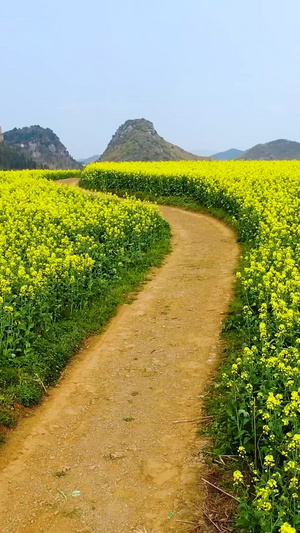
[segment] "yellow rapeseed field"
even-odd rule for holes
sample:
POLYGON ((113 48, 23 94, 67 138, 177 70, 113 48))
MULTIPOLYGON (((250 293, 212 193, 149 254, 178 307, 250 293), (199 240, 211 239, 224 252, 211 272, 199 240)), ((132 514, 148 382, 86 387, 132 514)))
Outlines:
POLYGON ((227 452, 240 454, 241 462, 246 461, 252 473, 252 482, 246 482, 240 469, 234 473, 234 482, 239 488, 242 500, 238 522, 242 531, 294 533, 300 530, 300 350, 300 224, 300 161, 262 162, 187 162, 183 161, 154 163, 99 163, 88 166, 80 180, 85 187, 100 190, 140 191, 155 198, 168 197, 170 202, 188 198, 217 213, 229 217, 243 244, 243 252, 240 270, 237 274, 237 312, 229 318, 228 325, 241 339, 242 348, 224 368, 219 386, 219 402, 214 429, 219 434, 222 450, 228 442, 227 452))
MULTIPOLYGON (((104 295, 111 281, 121 279, 126 270, 144 257, 155 243, 159 243, 168 226, 159 215, 156 208, 131 200, 121 202, 111 195, 103 197, 53 183, 51 180, 75 175, 74 171, 12 171, 0 173, 0 407, 0 424, 12 423, 11 406, 15 401, 28 406, 38 399, 45 382, 49 382, 62 366, 66 358, 64 353, 43 353, 42 349, 37 350, 38 340, 51 333, 53 326, 62 319, 72 318, 72 313, 85 307, 93 295, 104 295)), ((102 310, 100 302, 98 312, 108 316, 110 311, 102 310)))

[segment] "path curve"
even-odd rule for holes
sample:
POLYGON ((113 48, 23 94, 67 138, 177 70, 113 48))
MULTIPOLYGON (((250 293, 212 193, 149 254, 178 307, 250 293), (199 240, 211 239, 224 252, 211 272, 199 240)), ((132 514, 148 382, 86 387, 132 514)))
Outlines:
MULTIPOLYGON (((12 432, 7 443, 0 450, 0 513, 1 533, 128 533, 138 531, 160 533, 188 531, 187 526, 175 520, 191 520, 194 505, 203 499, 204 490, 198 482, 203 468, 198 453, 204 441, 196 437, 196 423, 173 424, 174 420, 195 419, 201 414, 201 396, 217 363, 221 325, 231 297, 238 250, 233 231, 214 218, 169 207, 162 207, 161 212, 171 225, 173 237, 173 249, 161 269, 153 269, 148 281, 133 303, 122 306, 103 334, 89 338, 65 371, 59 383, 40 406, 12 432), (79 497, 68 496, 75 490, 81 492, 79 497)), ((201 531, 211 531, 204 525, 201 531)))

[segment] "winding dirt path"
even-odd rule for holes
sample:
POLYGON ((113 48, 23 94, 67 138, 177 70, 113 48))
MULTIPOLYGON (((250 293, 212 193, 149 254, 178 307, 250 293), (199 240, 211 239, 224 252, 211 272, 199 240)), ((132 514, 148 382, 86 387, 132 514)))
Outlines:
MULTIPOLYGON (((65 371, 59 385, 52 389, 42 405, 32 412, 10 436, 7 444, 0 448, 0 533, 127 533, 141 531, 159 533, 188 531, 188 526, 176 520, 192 520, 194 506, 200 504, 205 492, 199 481, 203 468, 198 450, 206 443, 196 435, 196 423, 172 423, 176 420, 194 419, 201 416, 201 397, 217 363, 221 324, 232 294, 233 272, 237 262, 238 248, 232 231, 217 220, 206 216, 164 206, 161 211, 172 227, 173 249, 162 268, 151 272, 150 279, 132 304, 123 305, 102 335, 89 338, 65 371), (80 496, 71 496, 72 491, 80 491, 80 496)), ((203 524, 202 532, 210 530, 203 524)))

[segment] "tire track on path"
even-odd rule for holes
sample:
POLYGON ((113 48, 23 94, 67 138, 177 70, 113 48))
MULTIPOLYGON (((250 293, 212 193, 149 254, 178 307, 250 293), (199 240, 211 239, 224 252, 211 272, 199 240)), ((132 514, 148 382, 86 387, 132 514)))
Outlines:
MULTIPOLYGON (((214 218, 169 207, 162 207, 161 212, 171 225, 173 248, 162 267, 151 272, 149 280, 132 304, 123 305, 104 333, 87 339, 83 347, 67 367, 58 385, 51 390, 42 405, 33 411, 29 418, 22 420, 0 451, 0 511, 1 533, 128 533, 145 529, 148 533, 187 532, 187 526, 175 520, 192 520, 193 505, 201 504, 205 491, 199 480, 204 470, 199 453, 206 440, 196 436, 197 427, 194 423, 173 424, 173 420, 194 419, 201 416, 201 401, 197 396, 203 393, 218 361, 221 325, 231 297, 238 251, 233 231, 214 218), (79 497, 68 496, 75 490, 81 492, 79 497), (173 519, 167 517, 174 512, 173 519)), ((203 524, 203 532, 211 530, 203 524)))

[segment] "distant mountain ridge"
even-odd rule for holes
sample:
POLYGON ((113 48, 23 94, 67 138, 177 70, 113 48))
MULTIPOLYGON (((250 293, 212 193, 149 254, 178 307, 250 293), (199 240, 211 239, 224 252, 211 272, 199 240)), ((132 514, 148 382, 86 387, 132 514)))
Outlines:
POLYGON ((216 153, 210 156, 213 159, 226 161, 224 160, 231 160, 235 159, 240 156, 243 152, 242 150, 232 148, 225 151, 216 153))
POLYGON ((38 168, 61 169, 73 169, 80 168, 80 164, 72 158, 66 148, 61 142, 57 135, 49 128, 43 128, 38 125, 21 128, 15 128, 3 134, 5 142, 12 147, 17 149, 26 157, 34 160, 38 168))
POLYGON ((93 162, 97 161, 100 157, 100 155, 98 154, 96 155, 94 155, 88 158, 82 159, 78 159, 78 162, 83 165, 85 166, 93 162))
POLYGON ((294 141, 290 141, 285 139, 280 139, 273 141, 262 144, 258 144, 251 148, 243 152, 237 159, 244 160, 300 160, 300 143, 294 141))
POLYGON ((158 135, 152 122, 143 118, 141 119, 128 120, 121 125, 113 136, 106 149, 98 160, 101 161, 158 161, 181 160, 193 160, 210 159, 208 158, 195 155, 184 150, 179 147, 168 142, 158 135))

